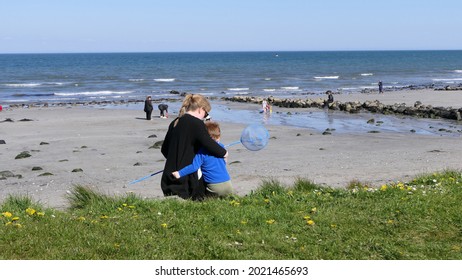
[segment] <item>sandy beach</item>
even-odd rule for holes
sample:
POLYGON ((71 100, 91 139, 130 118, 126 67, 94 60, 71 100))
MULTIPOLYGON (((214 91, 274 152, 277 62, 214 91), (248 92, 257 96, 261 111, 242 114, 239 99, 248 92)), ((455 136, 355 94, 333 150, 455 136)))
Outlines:
MULTIPOLYGON (((163 198, 160 186, 160 174, 130 186, 131 181, 163 169, 164 159, 159 149, 151 148, 157 141, 162 141, 172 118, 166 120, 156 117, 150 121, 146 121, 140 104, 140 110, 131 110, 75 106, 7 109, 0 112, 0 139, 6 142, 0 145, 0 171, 9 171, 16 176, 0 179, 0 201, 11 195, 27 195, 46 206, 61 209, 67 207, 66 195, 77 185, 87 186, 106 194, 119 195, 131 192, 146 198, 163 198), (17 155, 27 150, 31 156, 23 159, 14 159, 17 155), (49 172, 49 176, 39 176, 49 172), (42 170, 33 170, 35 166, 42 170)), ((448 169, 462 169, 462 142, 460 136, 423 135, 408 133, 335 133, 325 135, 321 132, 299 127, 279 125, 267 125, 271 138, 267 147, 259 152, 252 152, 239 145, 229 148, 229 170, 237 194, 244 195, 257 188, 263 180, 275 179, 285 184, 291 184, 298 178, 304 178, 319 184, 335 187, 344 187, 354 179, 377 186, 392 181, 407 181, 420 174, 448 169)), ((355 94, 335 95, 336 100, 343 101, 379 100, 384 103, 405 103, 411 105, 416 101, 437 106, 462 107, 462 91, 437 92, 430 90, 404 91, 381 94, 355 94)), ((226 144, 238 140, 246 123, 222 123, 222 142, 226 144)), ((223 103, 231 108, 258 110, 259 106, 252 104, 223 103)), ((288 110, 274 107, 273 114, 288 110)), ((212 107, 222 101, 212 101, 212 107)), ((294 112, 307 109, 289 109, 294 112)))

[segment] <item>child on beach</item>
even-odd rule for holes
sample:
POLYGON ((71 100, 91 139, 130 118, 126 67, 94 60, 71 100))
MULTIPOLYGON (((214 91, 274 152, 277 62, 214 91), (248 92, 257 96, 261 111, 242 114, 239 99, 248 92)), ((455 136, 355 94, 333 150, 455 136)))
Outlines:
MULTIPOLYGON (((172 175, 177 179, 195 172, 200 168, 203 174, 204 180, 207 185, 207 191, 218 196, 222 197, 232 193, 232 186, 229 173, 226 168, 226 162, 224 158, 215 157, 209 154, 205 148, 201 148, 194 158, 192 163, 178 171, 172 172, 172 175)), ((220 143, 221 131, 218 123, 210 121, 205 123, 207 130, 210 135, 220 146, 224 147, 224 145, 220 143)))

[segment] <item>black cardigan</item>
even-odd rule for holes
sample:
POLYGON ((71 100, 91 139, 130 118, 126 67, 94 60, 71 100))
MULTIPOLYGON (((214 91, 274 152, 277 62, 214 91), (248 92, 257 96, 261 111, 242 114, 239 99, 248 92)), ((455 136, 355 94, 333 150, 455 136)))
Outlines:
POLYGON ((205 188, 203 182, 199 181, 196 172, 187 176, 185 176, 179 179, 175 179, 171 174, 173 171, 177 171, 192 163, 194 157, 201 147, 205 147, 211 155, 218 157, 224 157, 226 153, 226 149, 222 148, 216 141, 212 139, 208 133, 203 121, 189 114, 186 114, 181 117, 174 120, 170 124, 161 149, 162 153, 166 159, 166 161, 161 181, 161 186, 164 196, 177 195, 185 199, 192 198, 193 200, 202 199, 205 194, 205 188), (177 119, 178 121, 177 126, 174 125, 177 119))

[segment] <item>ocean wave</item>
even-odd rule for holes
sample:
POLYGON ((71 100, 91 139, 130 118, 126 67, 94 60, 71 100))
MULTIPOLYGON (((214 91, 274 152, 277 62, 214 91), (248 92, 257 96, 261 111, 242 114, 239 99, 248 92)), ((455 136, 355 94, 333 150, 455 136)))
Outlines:
POLYGON ((134 79, 129 79, 130 82, 140 82, 145 80, 146 79, 138 78, 132 78, 134 79))
POLYGON ((37 87, 41 85, 41 83, 23 83, 19 84, 13 83, 7 83, 9 84, 4 84, 5 86, 10 87, 37 87))
POLYGON ((462 73, 462 70, 454 70, 455 73, 462 73))
POLYGON ((299 90, 299 87, 295 86, 291 87, 281 87, 281 89, 286 90, 299 90))
POLYGON ((439 81, 443 82, 450 81, 462 81, 462 78, 438 78, 434 79, 431 80, 435 81, 439 81))
POLYGON ((174 82, 175 80, 175 78, 157 78, 159 79, 154 79, 154 81, 159 82, 174 82))
POLYGON ((55 95, 51 93, 39 94, 40 93, 34 94, 18 93, 14 94, 12 94, 12 96, 17 97, 22 97, 33 96, 37 97, 44 96, 53 96, 55 95))
POLYGON ((45 82, 41 83, 10 83, 2 84, 7 87, 28 88, 46 86, 60 86, 65 85, 70 83, 60 82, 45 82))
POLYGON ((319 80, 328 79, 337 79, 340 77, 338 76, 316 76, 313 78, 319 80))
POLYGON ((263 89, 264 92, 273 92, 277 90, 272 88, 270 89, 263 89))
POLYGON ((362 73, 359 75, 364 76, 373 76, 373 73, 362 73))
POLYGON ((54 93, 54 95, 59 96, 70 96, 89 95, 104 95, 123 94, 128 94, 134 92, 132 91, 92 91, 94 92, 89 91, 87 92, 70 92, 54 93))
POLYGON ((263 80, 268 81, 272 80, 272 78, 266 78, 263 80))
POLYGON ((229 88, 226 90, 233 91, 247 91, 250 89, 248 88, 229 88))

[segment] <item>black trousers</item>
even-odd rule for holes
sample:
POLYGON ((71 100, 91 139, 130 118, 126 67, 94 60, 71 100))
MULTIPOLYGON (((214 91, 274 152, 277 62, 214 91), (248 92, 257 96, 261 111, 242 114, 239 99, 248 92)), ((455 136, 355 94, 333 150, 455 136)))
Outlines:
POLYGON ((151 118, 152 110, 148 111, 146 111, 146 118, 147 120, 151 120, 151 118))

